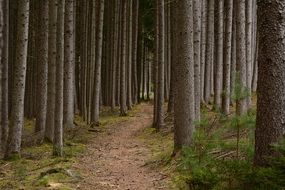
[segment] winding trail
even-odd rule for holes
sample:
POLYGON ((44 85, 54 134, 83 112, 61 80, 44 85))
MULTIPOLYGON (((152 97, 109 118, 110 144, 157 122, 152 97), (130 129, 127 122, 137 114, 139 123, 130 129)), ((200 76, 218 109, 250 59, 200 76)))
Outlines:
POLYGON ((107 127, 107 132, 102 133, 89 144, 87 148, 87 152, 79 158, 79 162, 75 163, 75 168, 79 171, 83 178, 78 184, 76 189, 93 190, 158 190, 160 189, 167 190, 167 178, 161 173, 145 165, 146 161, 151 157, 151 152, 145 144, 138 138, 144 129, 150 126, 152 122, 152 106, 148 104, 144 104, 140 105, 140 112, 135 114, 134 116, 127 121, 107 127))

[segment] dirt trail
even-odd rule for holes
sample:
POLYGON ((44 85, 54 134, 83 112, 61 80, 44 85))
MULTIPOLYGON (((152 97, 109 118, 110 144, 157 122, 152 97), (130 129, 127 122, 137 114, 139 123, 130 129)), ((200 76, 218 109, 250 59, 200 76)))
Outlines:
POLYGON ((83 178, 78 185, 76 189, 82 189, 86 190, 90 189, 95 190, 158 190, 160 189, 167 190, 167 180, 165 176, 159 172, 153 170, 147 166, 145 166, 145 162, 150 158, 151 152, 143 142, 138 139, 138 137, 144 129, 150 126, 152 122, 152 107, 147 104, 142 104, 139 113, 135 114, 132 118, 125 122, 108 127, 108 131, 99 135, 96 139, 92 140, 92 144, 88 145, 86 154, 81 157, 75 166, 80 172, 83 178))

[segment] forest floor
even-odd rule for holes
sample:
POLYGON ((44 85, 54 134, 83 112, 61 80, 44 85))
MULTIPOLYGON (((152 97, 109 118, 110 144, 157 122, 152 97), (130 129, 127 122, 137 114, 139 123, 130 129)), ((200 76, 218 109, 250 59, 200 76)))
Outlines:
POLYGON ((6 190, 43 190, 47 189, 58 190, 71 190, 75 189, 90 190, 165 190, 172 189, 172 183, 176 166, 171 159, 171 155, 173 148, 173 136, 170 125, 163 131, 158 133, 151 128, 153 107, 150 103, 143 103, 136 106, 130 111, 126 117, 120 117, 119 110, 112 112, 107 108, 103 108, 100 121, 100 126, 93 128, 82 121, 81 117, 76 117, 75 122, 78 127, 65 131, 64 144, 64 157, 58 158, 52 156, 52 145, 49 143, 40 143, 34 140, 34 120, 26 120, 24 129, 22 157, 20 160, 0 161, 0 189, 6 190))
POLYGON ((107 130, 96 138, 92 139, 91 143, 87 147, 87 152, 81 156, 74 166, 81 174, 83 178, 77 185, 77 189, 88 189, 109 190, 113 189, 120 190, 151 190, 168 189, 169 176, 160 171, 150 167, 147 163, 153 154, 151 149, 141 138, 145 130, 151 126, 152 122, 152 113, 153 107, 149 104, 141 104, 139 112, 136 113, 126 121, 107 126, 107 130))

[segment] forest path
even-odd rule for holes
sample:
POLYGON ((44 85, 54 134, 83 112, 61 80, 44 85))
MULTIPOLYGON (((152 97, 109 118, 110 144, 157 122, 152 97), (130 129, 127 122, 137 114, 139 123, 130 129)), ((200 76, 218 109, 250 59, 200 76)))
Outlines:
POLYGON ((107 126, 107 132, 99 134, 99 136, 93 139, 91 144, 88 145, 86 153, 79 158, 79 162, 75 164, 76 169, 80 172, 83 178, 78 185, 76 189, 109 190, 158 190, 160 189, 167 190, 167 180, 164 175, 159 172, 152 169, 145 164, 147 160, 151 157, 151 152, 147 146, 139 137, 146 128, 152 125, 152 115, 153 109, 150 104, 142 104, 139 108, 140 111, 126 121, 109 126, 107 126))

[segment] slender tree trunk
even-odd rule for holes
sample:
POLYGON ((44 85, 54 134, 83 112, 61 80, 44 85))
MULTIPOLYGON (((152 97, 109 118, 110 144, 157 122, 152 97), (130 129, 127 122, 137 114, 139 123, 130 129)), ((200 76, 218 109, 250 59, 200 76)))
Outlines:
POLYGON ((163 109, 164 103, 164 67, 165 63, 164 56, 165 51, 164 46, 165 23, 164 20, 164 8, 165 4, 164 0, 159 0, 157 1, 158 15, 158 42, 158 57, 157 55, 158 63, 158 77, 157 96, 157 117, 156 130, 160 130, 164 124, 164 107, 163 109))
POLYGON ((54 121, 55 115, 54 117, 55 107, 55 90, 56 80, 55 82, 56 76, 56 44, 57 38, 56 40, 57 28, 57 0, 50 0, 49 3, 49 26, 48 55, 48 87, 47 106, 46 127, 45 134, 45 138, 49 141, 53 141, 54 129, 54 121))
POLYGON ((207 8, 208 8, 207 28, 206 50, 206 54, 205 71, 205 79, 204 84, 205 82, 204 89, 204 97, 205 103, 209 103, 211 94, 211 73, 213 62, 214 35, 214 1, 216 0, 208 0, 208 4, 207 8))
POLYGON ((177 92, 176 89, 176 71, 175 73, 176 65, 176 43, 176 25, 175 10, 175 6, 176 5, 172 4, 170 6, 170 18, 171 42, 171 70, 170 89, 168 106, 168 113, 172 113, 174 111, 175 93, 177 92))
POLYGON ((53 148, 53 155, 56 156, 62 156, 63 154, 63 102, 64 70, 64 14, 65 0, 58 0, 57 23, 57 39, 56 48, 57 52, 56 57, 56 89, 55 100, 56 104, 55 109, 54 135, 53 148))
POLYGON ((215 20, 215 48, 214 54, 215 52, 214 71, 214 103, 215 109, 220 110, 221 108, 222 98, 221 100, 222 95, 222 91, 223 63, 223 33, 224 29, 223 22, 224 24, 223 11, 224 1, 222 0, 215 0, 215 20))
POLYGON ((230 111, 230 98, 231 90, 230 86, 231 76, 231 62, 232 42, 232 27, 233 21, 232 23, 233 13, 233 0, 226 0, 225 3, 225 24, 224 43, 224 47, 223 54, 224 52, 223 63, 223 87, 222 106, 222 112, 226 115, 228 115, 230 111))
POLYGON ((200 83, 201 91, 200 89, 201 95, 201 102, 204 103, 205 101, 204 97, 205 97, 204 91, 205 87, 205 64, 206 58, 205 60, 206 55, 207 41, 207 1, 209 0, 202 0, 201 7, 202 14, 201 19, 201 50, 200 55, 201 53, 200 63, 201 61, 200 69, 201 73, 200 75, 200 79, 201 85, 200 83))
POLYGON ((231 48, 232 46, 231 57, 231 80, 230 84, 231 88, 231 92, 230 96, 231 104, 232 106, 234 103, 234 98, 236 82, 237 73, 236 72, 236 54, 237 36, 236 25, 237 27, 237 13, 236 8, 237 4, 235 0, 233 3, 233 17, 232 34, 232 41, 231 48))
POLYGON ((5 154, 5 158, 10 158, 14 156, 20 156, 22 130, 24 123, 23 119, 24 115, 24 97, 25 89, 26 69, 27 59, 28 37, 29 15, 29 0, 22 0, 18 2, 17 25, 17 39, 15 56, 15 60, 16 64, 14 66, 14 75, 12 93, 12 101, 10 126, 8 140, 8 145, 5 154))
POLYGON ((246 3, 246 44, 246 83, 247 83, 246 87, 248 92, 248 96, 246 100, 247 102, 247 108, 249 108, 251 104, 251 94, 252 72, 252 63, 253 65, 252 58, 252 38, 253 26, 252 21, 253 13, 252 15, 253 9, 252 10, 253 4, 253 0, 247 0, 246 3))
POLYGON ((200 59, 201 59, 201 12, 201 4, 200 0, 194 0, 193 3, 193 9, 194 13, 193 18, 194 18, 193 22, 194 32, 194 70, 194 79, 195 99, 195 118, 196 120, 200 120, 200 113, 201 97, 201 93, 200 88, 201 90, 200 83, 201 71, 200 67, 201 63, 200 59))
MULTIPOLYGON (((2 97, 4 93, 3 94, 2 86, 3 64, 3 60, 6 61, 3 58, 3 52, 5 47, 3 46, 4 44, 4 38, 3 40, 4 35, 5 25, 4 16, 5 8, 5 4, 4 0, 1 0, 0 3, 0 116, 2 112, 2 102, 3 98, 2 97)), ((1 151, 2 141, 2 133, 1 120, 1 116, 0 119, 0 149, 1 151)))
POLYGON ((5 150, 7 142, 8 136, 8 108, 8 72, 9 52, 9 0, 4 0, 3 6, 4 12, 3 17, 4 21, 3 40, 4 38, 3 44, 2 65, 2 92, 1 113, 1 129, 2 127, 1 133, 2 131, 1 137, 1 141, 2 149, 5 150))
POLYGON ((237 62, 237 69, 236 67, 237 73, 237 78, 236 80, 238 84, 235 84, 239 86, 238 91, 240 92, 236 92, 241 96, 238 97, 237 104, 237 115, 241 115, 245 113, 247 108, 246 99, 243 95, 246 91, 247 82, 246 77, 246 46, 245 42, 246 37, 245 32, 245 0, 237 0, 237 29, 237 56, 236 54, 237 62))
POLYGON ((133 94, 133 103, 136 104, 138 103, 138 98, 137 100, 138 93, 138 89, 137 70, 138 58, 137 60, 138 54, 138 25, 139 7, 139 1, 137 0, 133 0, 133 16, 134 14, 133 23, 133 42, 132 46, 133 52, 132 58, 133 66, 133 89, 134 87, 133 94))
POLYGON ((122 26, 121 35, 121 56, 120 81, 120 108, 121 116, 125 116, 127 114, 126 99, 126 59, 127 61, 126 56, 126 22, 127 10, 126 12, 127 4, 127 0, 123 0, 122 3, 122 11, 121 28, 122 26))
POLYGON ((63 119, 64 126, 70 128, 74 127, 74 90, 74 72, 75 56, 74 35, 74 0, 66 0, 65 6, 64 29, 64 103, 63 108, 64 112, 63 119))
POLYGON ((128 22, 127 28, 128 26, 128 42, 127 46, 128 45, 127 70, 128 71, 127 74, 128 75, 127 80, 127 106, 130 111, 132 108, 132 71, 132 64, 133 66, 132 59, 132 53, 133 49, 132 48, 132 44, 134 39, 133 38, 132 26, 133 18, 133 12, 132 8, 133 0, 128 0, 128 12, 129 12, 128 16, 129 16, 128 20, 127 24, 128 22))
POLYGON ((49 20, 49 2, 46 0, 40 0, 39 3, 39 22, 37 31, 38 31, 38 39, 36 47, 37 47, 37 62, 38 66, 37 71, 37 95, 38 99, 37 102, 36 121, 35 132, 39 132, 44 134, 45 130, 47 107, 47 91, 48 69, 48 30, 49 24, 48 26, 49 20))
POLYGON ((98 23, 96 35, 96 53, 95 58, 96 56, 95 75, 94 93, 94 97, 93 114, 93 121, 96 125, 97 124, 99 123, 100 105, 100 97, 101 77, 101 73, 102 53, 103 33, 104 13, 104 0, 100 0, 98 9, 98 23))

